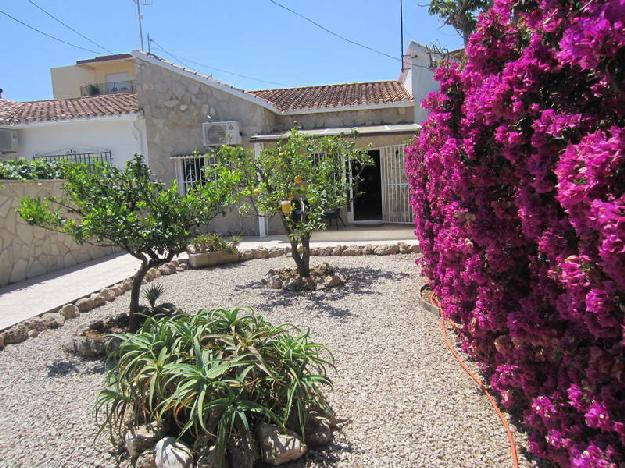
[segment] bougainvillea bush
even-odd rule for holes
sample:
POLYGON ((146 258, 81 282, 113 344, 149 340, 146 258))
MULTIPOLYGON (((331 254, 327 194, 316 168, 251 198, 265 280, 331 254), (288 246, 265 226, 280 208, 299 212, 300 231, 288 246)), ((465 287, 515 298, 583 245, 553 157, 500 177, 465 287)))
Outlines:
POLYGON ((464 63, 450 63, 436 70, 441 89, 425 101, 430 114, 418 138, 407 150, 406 167, 411 189, 411 202, 416 214, 416 231, 423 253, 422 266, 449 317, 460 322, 464 350, 481 362, 504 406, 521 417, 530 434, 530 448, 535 454, 564 466, 596 467, 625 465, 625 1, 496 0, 491 10, 483 14, 469 42, 464 63))

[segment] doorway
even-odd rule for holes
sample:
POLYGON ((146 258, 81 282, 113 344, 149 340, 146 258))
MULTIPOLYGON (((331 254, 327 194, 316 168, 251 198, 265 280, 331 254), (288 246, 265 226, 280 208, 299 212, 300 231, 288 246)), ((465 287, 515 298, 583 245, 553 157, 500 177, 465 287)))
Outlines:
MULTIPOLYGON (((372 221, 380 221, 383 219, 382 202, 382 188, 380 162, 380 150, 372 150, 368 152, 374 164, 365 167, 360 174, 360 181, 353 202, 353 218, 355 222, 372 221)), ((352 164, 352 175, 357 175, 360 169, 358 165, 352 164)))

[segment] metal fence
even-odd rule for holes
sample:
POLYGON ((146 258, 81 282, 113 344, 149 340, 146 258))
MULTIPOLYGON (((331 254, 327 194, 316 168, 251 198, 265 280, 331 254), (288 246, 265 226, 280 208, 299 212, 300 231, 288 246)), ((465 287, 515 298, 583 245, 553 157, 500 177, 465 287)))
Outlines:
POLYGON ((48 155, 38 155, 34 156, 34 159, 38 159, 45 160, 49 162, 66 162, 93 165, 97 163, 105 163, 112 164, 112 157, 110 149, 109 151, 95 152, 83 152, 85 153, 69 152, 60 154, 48 155))
POLYGON ((382 185, 383 217, 384 221, 391 223, 414 223, 414 216, 409 203, 409 194, 408 183, 404 166, 404 155, 405 145, 393 145, 380 148, 380 153, 382 185))
POLYGON ((128 81, 97 83, 93 83, 81 86, 81 96, 94 96, 121 93, 128 93, 135 92, 135 82, 133 79, 128 81))

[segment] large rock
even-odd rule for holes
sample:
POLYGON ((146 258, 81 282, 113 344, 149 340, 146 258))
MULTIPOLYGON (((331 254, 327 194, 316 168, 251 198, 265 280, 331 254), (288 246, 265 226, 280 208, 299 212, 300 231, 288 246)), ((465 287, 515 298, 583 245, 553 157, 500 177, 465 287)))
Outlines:
POLYGON ((3 350, 5 346, 5 340, 4 333, 0 333, 0 350, 3 350))
POLYGON ((256 259, 263 259, 268 258, 269 253, 268 249, 261 247, 262 248, 252 249, 253 258, 256 259))
POLYGON ((156 444, 155 451, 155 463, 158 468, 191 468, 193 465, 193 456, 190 448, 181 442, 177 442, 175 437, 167 437, 162 439, 156 444))
POLYGON ((135 459, 144 451, 152 449, 158 443, 158 434, 154 427, 150 425, 143 425, 145 426, 140 426, 129 429, 124 435, 125 446, 132 460, 135 459))
POLYGON ((15 344, 20 343, 28 339, 28 328, 22 324, 18 324, 4 331, 4 344, 15 344))
POLYGON ((64 325, 65 319, 61 314, 54 312, 49 312, 41 316, 30 319, 25 325, 29 330, 34 330, 38 332, 48 329, 55 329, 60 327, 64 325))
POLYGON ((332 428, 332 423, 330 419, 315 413, 311 413, 307 421, 305 428, 305 441, 311 446, 316 447, 326 445, 331 442, 333 437, 332 428))
POLYGON ((77 301, 76 301, 75 305, 78 309, 80 313, 85 313, 91 310, 97 306, 93 297, 94 296, 91 296, 87 298, 82 298, 77 301))
POLYGON ((257 436, 261 451, 261 457, 263 462, 273 465, 279 465, 297 460, 307 453, 308 448, 306 444, 302 442, 295 432, 290 431, 282 432, 278 426, 264 423, 261 423, 257 429, 257 436))
POLYGON ((359 256, 363 255, 363 251, 360 247, 356 246, 351 246, 342 251, 342 256, 359 256))
POLYGON ((168 263, 163 265, 159 266, 157 271, 162 275, 170 275, 175 273, 175 267, 173 267, 168 263))
POLYGON ((99 293, 103 299, 108 302, 109 302, 113 301, 116 297, 115 291, 111 288, 106 288, 102 290, 99 293))
POLYGON ((381 245, 376 247, 374 251, 375 255, 382 256, 384 256, 398 254, 400 250, 398 245, 381 245))
POLYGON ((79 312, 79 307, 73 304, 66 304, 61 308, 59 313, 67 320, 70 320, 75 318, 79 316, 80 310, 79 312))
POLYGON ((133 467, 138 468, 157 468, 155 460, 155 454, 153 449, 151 449, 143 452, 138 456, 133 467))

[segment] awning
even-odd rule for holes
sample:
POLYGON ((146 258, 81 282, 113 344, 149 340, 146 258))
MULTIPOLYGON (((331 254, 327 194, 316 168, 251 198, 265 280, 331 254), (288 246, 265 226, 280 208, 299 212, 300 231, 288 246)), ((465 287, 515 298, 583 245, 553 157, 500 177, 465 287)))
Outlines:
MULTIPOLYGON (((357 132, 359 137, 382 135, 391 135, 414 134, 420 130, 421 125, 417 124, 399 124, 395 125, 383 125, 336 128, 331 128, 308 130, 300 130, 300 133, 309 136, 334 136, 343 134, 348 135, 355 131, 357 132)), ((272 142, 288 138, 290 131, 276 134, 254 135, 250 138, 250 142, 272 142)))

